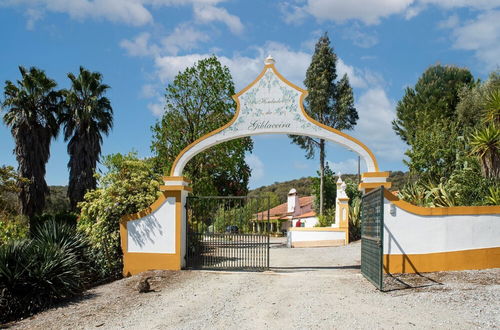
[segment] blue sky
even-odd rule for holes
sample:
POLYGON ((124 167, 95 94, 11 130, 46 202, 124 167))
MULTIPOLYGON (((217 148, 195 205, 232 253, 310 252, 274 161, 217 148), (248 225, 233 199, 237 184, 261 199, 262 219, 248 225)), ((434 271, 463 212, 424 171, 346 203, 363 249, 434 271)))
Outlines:
MULTIPOLYGON (((108 94, 115 112, 113 132, 104 139, 103 154, 135 150, 142 156, 150 156, 151 127, 163 112, 163 90, 178 71, 204 57, 215 54, 230 68, 238 90, 250 83, 262 69, 264 58, 270 53, 275 59, 278 70, 293 82, 301 86, 317 39, 324 31, 328 32, 339 59, 338 70, 340 74, 347 73, 353 86, 360 119, 352 135, 360 139, 374 151, 382 170, 404 170, 403 157, 405 146, 392 131, 390 122, 394 117, 396 104, 403 94, 405 87, 413 85, 427 67, 436 63, 456 65, 469 68, 477 78, 484 78, 500 64, 500 3, 496 0, 467 1, 463 0, 301 0, 295 1, 143 0, 0 0, 0 81, 19 79, 18 65, 40 67, 63 88, 68 87, 67 72, 77 72, 80 65, 103 74, 105 83, 112 87, 108 94)), ((250 186, 254 188, 265 184, 316 174, 318 160, 305 160, 304 153, 285 136, 272 135, 254 138, 254 152, 246 157, 253 170, 250 186)), ((68 179, 66 145, 60 138, 52 144, 46 179, 52 185, 66 184, 68 179)), ((349 173, 356 172, 356 155, 330 143, 327 149, 327 158, 334 170, 349 173)), ((13 152, 14 143, 9 130, 1 123, 0 128, 0 163, 17 166, 13 152)))

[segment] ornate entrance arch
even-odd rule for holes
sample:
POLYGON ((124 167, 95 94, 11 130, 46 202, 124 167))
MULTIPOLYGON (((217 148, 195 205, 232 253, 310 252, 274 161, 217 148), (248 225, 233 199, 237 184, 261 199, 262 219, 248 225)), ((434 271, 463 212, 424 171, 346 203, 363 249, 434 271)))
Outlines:
POLYGON ((324 139, 339 144, 356 153, 364 160, 368 171, 372 177, 385 178, 387 173, 380 173, 377 161, 374 155, 368 147, 358 140, 344 133, 323 124, 311 118, 304 110, 303 101, 307 95, 306 91, 286 80, 275 68, 275 60, 269 56, 265 61, 264 69, 254 81, 233 97, 237 104, 236 113, 230 122, 200 138, 185 148, 176 158, 172 167, 170 175, 176 177, 180 177, 187 162, 197 154, 217 144, 233 139, 264 134, 284 134, 301 135, 324 139))
MULTIPOLYGON (((169 177, 164 177, 164 184, 160 188, 162 192, 160 198, 147 209, 140 212, 122 217, 120 224, 121 243, 123 252, 124 275, 134 274, 150 269, 180 269, 185 265, 187 224, 186 205, 187 196, 191 189, 189 180, 182 176, 185 165, 197 154, 215 145, 232 139, 263 134, 282 134, 303 135, 327 140, 341 145, 361 156, 367 166, 367 172, 363 174, 359 189, 365 192, 381 186, 390 187, 391 183, 386 180, 390 172, 380 172, 376 158, 369 148, 358 140, 344 133, 322 124, 308 116, 303 107, 303 102, 308 92, 287 81, 274 67, 275 60, 269 57, 265 60, 264 69, 254 81, 233 97, 237 104, 236 114, 229 123, 200 138, 182 150, 175 160, 169 177)), ((347 198, 338 198, 338 207, 344 211, 337 222, 344 230, 348 242, 347 198)))

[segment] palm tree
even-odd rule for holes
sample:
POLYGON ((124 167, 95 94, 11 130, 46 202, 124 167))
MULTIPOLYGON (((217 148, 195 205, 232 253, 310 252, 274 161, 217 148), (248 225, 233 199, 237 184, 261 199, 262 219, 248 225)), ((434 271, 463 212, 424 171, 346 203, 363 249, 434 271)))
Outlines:
POLYGON ((113 112, 109 99, 102 95, 109 89, 108 85, 102 84, 102 75, 97 72, 91 72, 80 66, 78 77, 69 72, 68 76, 71 81, 71 88, 65 92, 65 110, 62 117, 64 125, 64 135, 65 141, 69 141, 67 149, 70 158, 68 165, 70 172, 68 192, 71 207, 75 209, 78 202, 82 201, 86 190, 96 189, 96 180, 94 174, 101 151, 102 133, 107 135, 112 127, 113 112))
POLYGON ((21 180, 19 196, 21 213, 29 217, 30 221, 30 230, 34 229, 35 216, 41 213, 45 205, 45 198, 49 191, 45 180, 46 164, 50 156, 50 141, 57 136, 59 128, 58 118, 61 107, 61 92, 54 90, 58 83, 47 77, 44 71, 34 67, 27 69, 21 66, 19 68, 22 78, 16 85, 10 81, 6 81, 4 89, 4 100, 1 105, 6 112, 3 117, 4 122, 10 129, 15 141, 14 153, 18 162, 18 169, 21 177, 27 180, 21 180))

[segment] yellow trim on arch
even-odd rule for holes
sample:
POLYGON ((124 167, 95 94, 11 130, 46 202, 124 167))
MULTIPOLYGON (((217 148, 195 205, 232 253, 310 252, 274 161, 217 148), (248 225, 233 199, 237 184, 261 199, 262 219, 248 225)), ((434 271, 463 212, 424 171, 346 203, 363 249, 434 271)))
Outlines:
POLYGON ((453 215, 470 215, 493 214, 500 214, 500 206, 466 206, 444 207, 423 207, 417 206, 401 200, 396 196, 387 190, 384 189, 384 197, 392 203, 404 210, 410 213, 425 216, 453 215))
POLYGON ((260 74, 248 85, 239 92, 231 97, 236 101, 236 111, 232 119, 228 123, 217 129, 202 136, 184 148, 178 155, 174 161, 171 168, 170 175, 174 177, 174 171, 180 159, 186 152, 199 143, 207 138, 216 134, 233 124, 240 112, 240 106, 239 97, 257 83, 264 75, 268 69, 272 69, 275 74, 286 84, 302 93, 300 97, 299 105, 302 112, 306 119, 312 123, 335 134, 339 135, 361 146, 369 155, 373 162, 376 172, 379 172, 378 162, 370 149, 360 141, 355 138, 335 129, 325 125, 311 118, 306 112, 303 106, 304 99, 308 94, 307 90, 302 89, 289 81, 280 74, 275 67, 274 64, 266 64, 260 74))

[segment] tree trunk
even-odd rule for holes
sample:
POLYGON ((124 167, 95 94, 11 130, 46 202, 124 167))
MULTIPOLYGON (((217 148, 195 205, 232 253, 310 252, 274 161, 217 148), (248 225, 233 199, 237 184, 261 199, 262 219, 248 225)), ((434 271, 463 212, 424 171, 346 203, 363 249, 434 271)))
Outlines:
POLYGON ((320 215, 323 215, 324 197, 324 173, 325 153, 324 149, 325 147, 325 140, 321 139, 320 140, 320 196, 319 211, 320 215))

